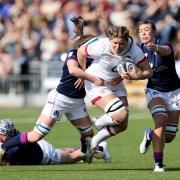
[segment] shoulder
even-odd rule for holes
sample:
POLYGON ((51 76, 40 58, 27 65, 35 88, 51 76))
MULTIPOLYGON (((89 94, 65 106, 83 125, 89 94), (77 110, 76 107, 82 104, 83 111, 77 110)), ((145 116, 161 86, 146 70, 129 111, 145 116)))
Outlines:
POLYGON ((138 54, 140 52, 144 52, 142 51, 143 47, 142 49, 143 45, 142 43, 137 43, 133 42, 131 46, 130 51, 133 51, 131 52, 136 53, 138 50, 138 54))
POLYGON ((70 59, 78 60, 77 59, 77 49, 72 49, 72 51, 71 49, 67 55, 66 61, 70 59))
POLYGON ((85 45, 95 44, 93 43, 98 42, 99 42, 99 38, 97 37, 93 37, 93 38, 86 42, 85 45))
POLYGON ((132 52, 134 53, 134 51, 140 51, 143 49, 141 48, 142 44, 140 43, 135 43, 132 38, 128 38, 128 48, 127 49, 132 52))
POLYGON ((144 44, 140 42, 136 42, 136 44, 138 47, 142 49, 144 45, 144 44))
POLYGON ((101 38, 95 38, 93 42, 93 39, 87 42, 84 47, 85 47, 86 52, 89 56, 94 58, 95 57, 101 56, 102 53, 110 50, 110 43, 108 38, 103 38, 99 37, 101 38))

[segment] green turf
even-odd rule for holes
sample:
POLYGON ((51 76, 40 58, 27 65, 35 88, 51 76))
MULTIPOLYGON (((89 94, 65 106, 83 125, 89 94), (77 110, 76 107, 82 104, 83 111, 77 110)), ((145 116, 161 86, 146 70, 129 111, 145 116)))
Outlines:
MULTIPOLYGON (((64 179, 71 180, 80 180, 78 179, 87 180, 117 180, 121 179, 126 180, 146 180, 153 179, 164 180, 166 179, 171 180, 180 179, 180 137, 178 133, 175 141, 170 144, 167 144, 165 150, 165 155, 166 172, 158 174, 152 171, 154 163, 152 157, 152 147, 146 155, 140 155, 138 150, 139 144, 143 136, 144 130, 147 127, 154 127, 150 116, 147 110, 134 109, 130 109, 130 115, 129 126, 127 131, 108 140, 109 145, 112 157, 112 163, 106 164, 101 160, 94 160, 92 164, 86 164, 80 163, 71 165, 43 166, 12 166, 6 167, 0 166, 0 180, 10 179, 17 180, 37 180, 46 179, 50 180, 53 179, 60 180, 64 179)), ((79 134, 72 126, 72 125, 63 118, 60 122, 56 123, 50 134, 45 138, 56 147, 66 147, 79 146, 79 134)), ((18 109, 0 109, 0 118, 6 118, 8 117, 14 119, 17 128, 21 130, 31 130, 41 110, 36 108, 22 108, 18 109)), ((101 114, 97 109, 89 109, 90 115, 95 117, 101 114)))

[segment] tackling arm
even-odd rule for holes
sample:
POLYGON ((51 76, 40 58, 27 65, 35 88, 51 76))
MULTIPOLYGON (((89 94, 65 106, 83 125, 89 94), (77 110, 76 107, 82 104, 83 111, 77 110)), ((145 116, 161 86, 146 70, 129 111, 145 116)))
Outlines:
POLYGON ((158 45, 152 42, 151 42, 146 45, 148 48, 148 49, 152 50, 158 54, 158 55, 162 56, 166 56, 170 55, 172 50, 171 49, 168 45, 158 45))
POLYGON ((151 68, 149 63, 147 59, 143 59, 143 61, 142 61, 138 64, 136 66, 135 71, 129 72, 123 72, 122 71, 121 76, 123 79, 132 80, 143 80, 151 77, 153 74, 152 68, 151 68))
MULTIPOLYGON (((81 65, 82 71, 79 67, 79 76, 81 73, 81 77, 78 77, 84 79, 84 80, 88 80, 95 84, 97 86, 99 86, 103 84, 103 80, 101 78, 94 76, 91 75, 85 72, 86 66, 86 60, 87 56, 86 51, 86 46, 82 46, 78 49, 77 53, 77 56, 80 67, 81 65)), ((77 78, 77 75, 76 76, 77 78)))
POLYGON ((86 46, 82 46, 78 49, 77 54, 78 61, 79 63, 81 68, 84 70, 86 69, 86 57, 87 59, 86 48, 85 50, 86 46))
POLYGON ((77 61, 72 60, 68 60, 67 63, 68 69, 70 74, 78 78, 80 78, 84 80, 91 80, 92 78, 92 76, 91 75, 84 72, 84 70, 82 70, 82 69, 78 67, 78 65, 77 61))
POLYGON ((149 78, 153 75, 153 72, 151 67, 147 59, 147 57, 145 60, 138 64, 137 65, 138 69, 137 67, 136 75, 136 79, 134 80, 143 80, 149 78))

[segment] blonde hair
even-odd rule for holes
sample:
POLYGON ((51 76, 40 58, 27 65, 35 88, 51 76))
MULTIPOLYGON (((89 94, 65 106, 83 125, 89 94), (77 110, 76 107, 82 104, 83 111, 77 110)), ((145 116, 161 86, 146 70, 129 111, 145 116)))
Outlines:
POLYGON ((129 30, 124 26, 111 26, 113 27, 108 27, 104 28, 105 35, 110 39, 117 38, 121 38, 127 40, 128 40, 129 36, 129 30))

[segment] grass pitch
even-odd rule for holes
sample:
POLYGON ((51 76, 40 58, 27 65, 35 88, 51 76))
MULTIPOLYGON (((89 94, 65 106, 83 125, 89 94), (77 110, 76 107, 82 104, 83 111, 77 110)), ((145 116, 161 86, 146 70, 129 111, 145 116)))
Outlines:
MULTIPOLYGON (((166 144, 164 155, 164 160, 166 172, 164 173, 154 173, 153 168, 154 164, 152 156, 152 146, 145 156, 139 153, 139 144, 142 140, 145 128, 154 126, 148 111, 145 109, 130 109, 129 125, 127 131, 111 138, 106 142, 108 142, 112 157, 112 163, 107 164, 100 160, 93 160, 93 164, 86 164, 80 163, 68 165, 24 166, 0 166, 0 179, 3 180, 42 180, 40 179, 47 180, 61 180, 65 179, 70 180, 131 180, 147 180, 151 179, 163 180, 180 179, 180 137, 178 133, 175 140, 170 144, 166 144)), ((80 146, 79 138, 79 134, 73 126, 63 117, 62 120, 55 125, 46 139, 56 147, 67 147, 80 146)), ((14 120, 16 128, 20 130, 31 130, 33 127, 42 109, 34 108, 20 108, 18 109, 0 109, 0 118, 11 118, 14 120)), ((96 117, 102 113, 94 107, 89 110, 90 115, 96 117)))

